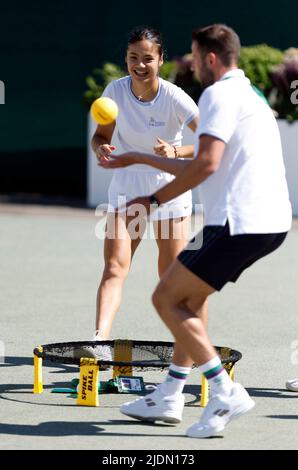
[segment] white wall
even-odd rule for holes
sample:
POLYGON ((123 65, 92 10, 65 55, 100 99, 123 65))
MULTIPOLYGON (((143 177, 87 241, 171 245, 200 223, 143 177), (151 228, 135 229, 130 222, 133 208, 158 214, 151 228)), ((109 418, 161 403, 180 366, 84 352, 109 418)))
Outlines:
POLYGON ((298 216, 298 123, 297 121, 292 124, 288 124, 285 120, 278 120, 278 124, 280 131, 283 149, 284 159, 286 170, 286 176, 288 184, 291 203, 292 205, 293 215, 298 216))
MULTIPOLYGON (((97 161, 90 144, 91 140, 96 128, 95 122, 91 119, 90 114, 88 114, 87 133, 87 202, 88 207, 95 207, 99 204, 108 202, 108 189, 109 185, 112 175, 113 170, 105 170, 97 166, 97 161)), ((118 142, 114 142, 114 138, 113 141, 118 150, 118 142)))

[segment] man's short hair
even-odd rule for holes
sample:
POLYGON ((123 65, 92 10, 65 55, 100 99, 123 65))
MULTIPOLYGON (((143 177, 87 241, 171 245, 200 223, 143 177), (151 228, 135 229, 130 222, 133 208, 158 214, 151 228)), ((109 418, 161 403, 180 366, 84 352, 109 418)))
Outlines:
POLYGON ((192 31, 192 37, 193 41, 196 41, 203 55, 205 55, 212 52, 219 56, 224 66, 229 66, 238 62, 239 58, 241 45, 239 37, 233 29, 223 24, 215 24, 192 31))

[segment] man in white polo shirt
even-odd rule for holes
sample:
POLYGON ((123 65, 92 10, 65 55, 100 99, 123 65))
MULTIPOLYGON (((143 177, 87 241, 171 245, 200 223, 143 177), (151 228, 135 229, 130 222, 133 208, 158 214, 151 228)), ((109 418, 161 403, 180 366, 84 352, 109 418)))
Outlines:
MULTIPOLYGON (((240 49, 240 42, 236 32, 224 25, 212 25, 193 32, 192 40, 193 67, 205 89, 199 101, 200 120, 196 135, 195 159, 190 162, 165 159, 148 155, 143 162, 177 175, 176 179, 152 195, 131 201, 129 205, 140 203, 149 211, 150 204, 160 205, 199 184, 204 211, 205 226, 203 230, 203 245, 196 250, 193 242, 181 253, 162 278, 153 295, 153 302, 161 317, 173 334, 177 343, 184 348, 184 356, 175 352, 166 381, 151 394, 137 401, 125 404, 120 408, 123 413, 135 418, 154 421, 160 420, 173 423, 181 421, 184 402, 182 389, 192 364, 196 363, 207 379, 211 388, 211 398, 199 421, 187 430, 187 436, 200 438, 209 437, 221 432, 229 421, 252 409, 255 404, 241 384, 233 383, 212 346, 201 318, 201 313, 210 295, 216 291, 220 291, 227 282, 235 282, 242 272, 256 261, 273 251, 283 242, 290 227, 292 218, 279 133, 276 121, 270 108, 253 89, 249 81, 237 65, 240 49)), ((115 165, 128 165, 139 160, 139 154, 124 154, 115 165)))

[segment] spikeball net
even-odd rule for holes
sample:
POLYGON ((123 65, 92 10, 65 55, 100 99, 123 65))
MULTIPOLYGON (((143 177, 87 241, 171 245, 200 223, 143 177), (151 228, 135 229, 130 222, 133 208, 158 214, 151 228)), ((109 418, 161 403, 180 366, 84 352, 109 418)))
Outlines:
MULTIPOLYGON (((121 367, 130 366, 137 370, 144 370, 163 369, 169 367, 172 360, 174 349, 174 342, 161 341, 118 340, 109 340, 105 341, 93 341, 58 343, 47 344, 34 349, 34 355, 49 361, 57 363, 80 365, 81 357, 98 359, 101 366, 117 366, 121 367), (112 360, 101 360, 103 346, 108 347, 111 353, 112 360)), ((222 364, 227 368, 232 366, 241 359, 242 355, 240 352, 226 347, 220 347, 216 346, 215 348, 221 359, 222 364)), ((194 363, 194 367, 198 367, 194 363)))
MULTIPOLYGON (((134 376, 134 371, 162 370, 170 366, 174 352, 174 343, 163 341, 119 340, 109 340, 105 341, 70 342, 46 344, 34 349, 34 393, 38 394, 43 392, 42 369, 43 360, 50 361, 54 363, 78 365, 80 369, 80 378, 79 382, 77 404, 85 406, 98 406, 98 390, 100 385, 109 385, 112 381, 113 389, 116 380, 119 391, 134 390, 137 385, 140 390, 144 390, 143 378, 134 376), (113 367, 113 378, 108 382, 98 382, 99 371, 113 367), (105 348, 109 351, 109 360, 104 360, 105 353, 103 354, 105 348)), ((240 352, 230 348, 215 346, 216 350, 224 367, 232 379, 234 379, 234 365, 243 357, 240 352)), ((206 406, 209 392, 208 383, 205 377, 201 374, 201 395, 200 406, 206 406)), ((194 363, 193 368, 199 367, 194 363)))

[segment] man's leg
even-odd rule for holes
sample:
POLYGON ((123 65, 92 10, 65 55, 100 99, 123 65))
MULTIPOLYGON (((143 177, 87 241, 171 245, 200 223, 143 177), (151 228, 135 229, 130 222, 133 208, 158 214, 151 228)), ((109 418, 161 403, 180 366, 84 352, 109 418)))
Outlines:
MULTIPOLYGON (((219 358, 209 339, 201 318, 194 313, 199 311, 205 303, 208 296, 214 292, 213 288, 186 268, 177 260, 169 269, 159 284, 153 295, 153 302, 161 317, 171 331, 177 341, 184 349, 186 353, 199 367, 200 372, 204 374, 211 386, 212 397, 204 411, 200 421, 187 430, 187 435, 191 437, 209 437, 223 430, 226 424, 232 419, 244 413, 253 407, 254 403, 240 384, 234 384, 223 367, 219 358)), ((175 423, 181 421, 183 406, 182 393, 168 397, 164 396, 159 389, 141 400, 123 405, 120 410, 125 414, 139 419, 152 421, 159 420, 175 423)))
MULTIPOLYGON (((182 393, 187 379, 192 367, 194 362, 189 354, 185 350, 182 344, 176 341, 174 347, 174 351, 170 367, 169 366, 168 374, 165 380, 161 385, 160 390, 165 395, 170 395, 178 393, 182 393)), ((207 328, 207 313, 208 302, 207 298, 203 305, 199 309, 196 304, 193 307, 193 312, 196 316, 200 318, 205 328, 207 328)))
MULTIPOLYGON (((188 238, 188 233, 189 217, 182 217, 179 219, 168 219, 154 222, 154 228, 155 236, 159 251, 158 264, 158 270, 161 279, 171 265, 176 259, 178 255, 186 246, 188 238)), ((172 364, 178 368, 191 368, 193 364, 191 357, 186 352, 179 342, 176 342, 172 360, 172 364)), ((208 304, 207 298, 203 305, 198 306, 194 305, 193 310, 196 314, 203 322, 205 328, 207 328, 208 316, 208 304)))
MULTIPOLYGON (((173 357, 172 360, 173 363, 179 366, 192 367, 194 362, 190 355, 186 352, 184 346, 179 343, 181 342, 176 342, 175 344, 173 357)), ((207 330, 208 316, 208 297, 205 301, 200 307, 194 306, 191 307, 191 311, 200 319, 206 331, 207 330)))
POLYGON ((162 319, 171 331, 176 340, 183 348, 186 354, 191 357, 192 361, 199 365, 211 359, 216 353, 208 338, 205 326, 202 320, 202 314, 207 308, 207 302, 208 296, 215 292, 214 288, 207 284, 182 265, 177 259, 163 277, 152 296, 152 300, 154 305, 162 319))

